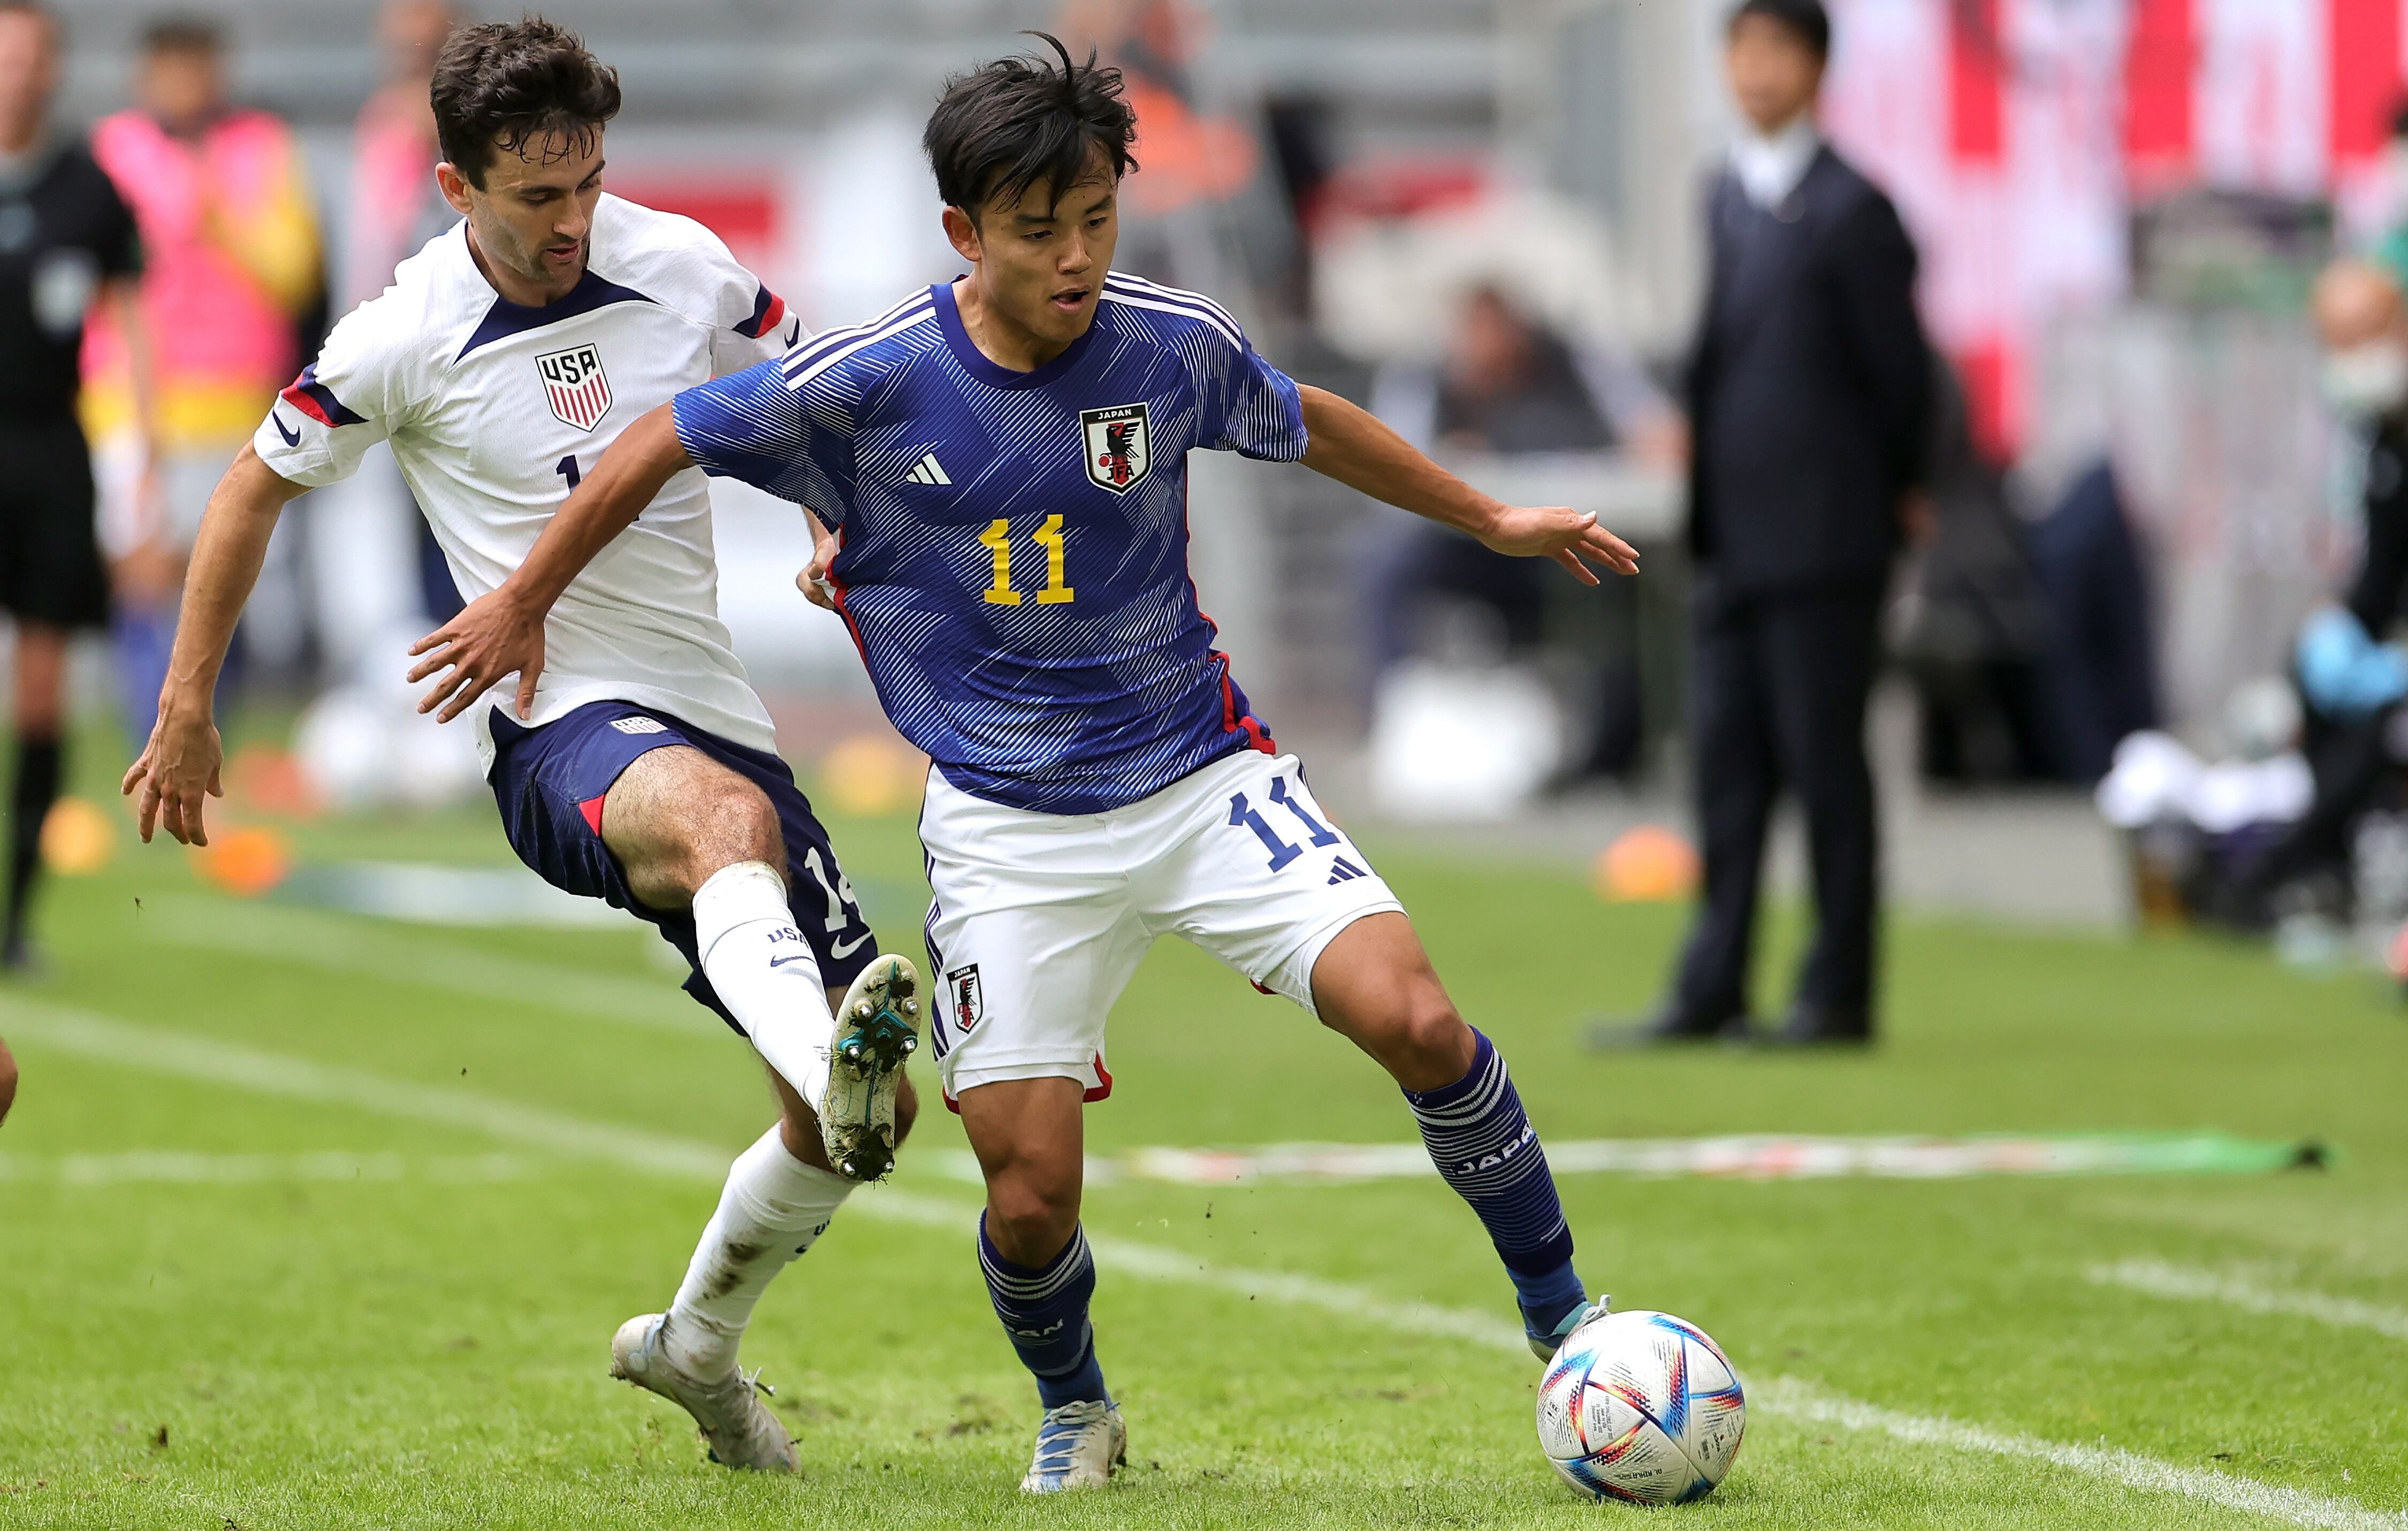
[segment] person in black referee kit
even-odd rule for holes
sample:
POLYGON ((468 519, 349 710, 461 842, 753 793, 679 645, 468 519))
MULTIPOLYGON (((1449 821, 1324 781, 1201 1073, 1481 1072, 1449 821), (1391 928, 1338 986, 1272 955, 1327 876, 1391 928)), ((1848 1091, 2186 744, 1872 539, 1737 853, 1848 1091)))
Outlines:
MULTIPOLYGON (((79 137, 54 132, 47 120, 58 73, 58 24, 30 0, 0 0, 0 605, 14 625, 13 721, 16 750, 8 817, 5 926, 0 926, 0 966, 13 972, 30 966, 27 919, 38 866, 40 828, 58 794, 63 769, 63 685, 68 634, 107 622, 109 588, 94 531, 94 494, 89 453, 76 415, 84 318, 95 302, 111 302, 129 336, 141 335, 135 288, 140 254, 133 217, 79 137)), ((148 401, 147 346, 135 344, 137 401, 148 401)))

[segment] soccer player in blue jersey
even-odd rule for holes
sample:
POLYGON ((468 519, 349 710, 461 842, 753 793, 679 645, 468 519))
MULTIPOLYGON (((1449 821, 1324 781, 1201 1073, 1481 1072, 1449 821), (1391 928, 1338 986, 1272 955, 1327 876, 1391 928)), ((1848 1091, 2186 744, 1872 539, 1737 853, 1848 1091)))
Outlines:
POLYGON ((925 130, 948 233, 970 274, 911 294, 882 317, 683 393, 628 427, 555 516, 516 574, 452 623, 452 683, 472 694, 542 660, 536 639, 552 599, 681 470, 737 477, 809 508, 832 527, 805 579, 848 622, 890 719, 934 760, 921 827, 935 895, 927 918, 942 1079, 987 1177, 978 1252, 994 1305, 1044 1405, 1027 1491, 1102 1485, 1126 1450, 1088 1323, 1095 1271, 1079 1224, 1083 1103, 1109 1094, 1104 1018, 1155 936, 1182 935, 1358 1044, 1399 1083, 1440 1172, 1479 1215, 1508 1269, 1534 1351, 1544 1358, 1593 1313, 1547 1163, 1499 1054, 1452 1006, 1400 906, 1361 851, 1330 821, 1234 680, 1187 576, 1185 454, 1199 448, 1297 463, 1516 555, 1550 557, 1592 584, 1591 560, 1635 574, 1635 552, 1584 513, 1504 505, 1453 479, 1354 405, 1291 380, 1257 356, 1228 312, 1206 298, 1111 271, 1118 191, 1135 133, 1116 71, 1076 63, 1054 42, 1061 64, 1006 58, 951 82, 925 130))

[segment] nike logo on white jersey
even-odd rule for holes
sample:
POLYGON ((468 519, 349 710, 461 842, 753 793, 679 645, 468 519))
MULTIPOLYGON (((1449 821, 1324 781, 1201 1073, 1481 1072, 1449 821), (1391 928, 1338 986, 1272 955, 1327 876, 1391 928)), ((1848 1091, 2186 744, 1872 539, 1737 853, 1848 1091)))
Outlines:
POLYGON ((911 482, 933 486, 951 485, 952 481, 939 463, 934 453, 930 451, 910 471, 908 477, 911 482))

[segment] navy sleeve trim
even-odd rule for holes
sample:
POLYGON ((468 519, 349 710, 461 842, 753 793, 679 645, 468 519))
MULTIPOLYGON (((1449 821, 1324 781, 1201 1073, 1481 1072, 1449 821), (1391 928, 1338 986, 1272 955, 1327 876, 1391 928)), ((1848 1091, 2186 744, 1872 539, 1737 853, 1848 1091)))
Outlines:
POLYGON ((366 418, 345 407, 330 389, 316 380, 315 363, 306 366, 293 384, 282 391, 281 399, 329 428, 366 423, 366 418))

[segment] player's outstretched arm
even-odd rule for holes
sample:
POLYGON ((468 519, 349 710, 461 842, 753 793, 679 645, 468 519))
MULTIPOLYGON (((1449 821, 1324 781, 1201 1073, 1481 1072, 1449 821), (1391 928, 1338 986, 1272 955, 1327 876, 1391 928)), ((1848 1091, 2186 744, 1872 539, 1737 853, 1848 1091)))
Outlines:
POLYGON ((413 683, 444 672, 418 704, 421 714, 441 708, 437 721, 449 723, 509 674, 520 675, 514 708, 521 719, 530 718, 544 658, 544 619, 568 585, 618 535, 633 523, 676 473, 693 465, 677 435, 672 405, 663 405, 645 414, 622 433, 553 516, 521 565, 498 588, 470 603, 452 620, 411 647, 410 654, 425 656, 408 677, 413 683))
POLYGON ((173 837, 191 846, 208 844, 203 810, 205 795, 221 795, 222 745, 212 714, 218 677, 241 610, 255 583, 281 508, 304 489, 271 470, 246 443, 213 492, 203 515, 187 573, 174 642, 152 735, 121 783, 124 794, 139 791, 139 834, 147 843, 161 823, 173 837))
POLYGON ((1302 461, 1307 466, 1377 499, 1469 533, 1493 550, 1514 556, 1550 556, 1587 584, 1599 582, 1585 560, 1593 558, 1624 576, 1637 573, 1638 552, 1625 541, 1596 523, 1596 515, 1561 507, 1533 508, 1510 506, 1478 491, 1438 465, 1369 412, 1326 390, 1298 387, 1309 444, 1302 461))

